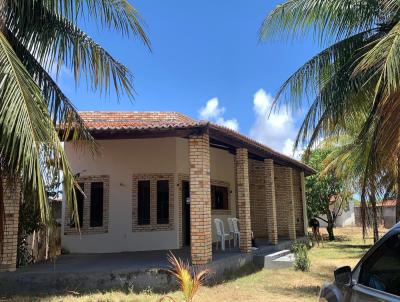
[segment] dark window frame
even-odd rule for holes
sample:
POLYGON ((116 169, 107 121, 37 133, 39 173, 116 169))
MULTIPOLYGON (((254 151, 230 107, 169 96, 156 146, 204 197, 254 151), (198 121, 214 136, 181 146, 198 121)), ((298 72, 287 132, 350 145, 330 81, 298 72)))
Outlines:
POLYGON ((229 188, 228 186, 213 184, 211 186, 211 202, 212 210, 229 210, 229 188))
POLYGON ((150 225, 151 221, 151 181, 149 180, 139 180, 137 184, 137 224, 140 225, 150 225), (145 185, 142 188, 141 185, 145 185), (142 190, 146 190, 146 192, 144 191, 142 190))
POLYGON ((157 197, 156 201, 157 209, 157 224, 169 224, 170 216, 169 218, 170 213, 169 209, 171 200, 170 199, 170 181, 167 179, 158 179, 156 182, 156 187, 157 197))
POLYGON ((102 227, 104 226, 104 207, 105 195, 104 182, 102 181, 95 181, 90 183, 90 214, 89 225, 91 228, 102 227), (100 192, 98 192, 94 191, 96 190, 100 192), (99 198, 101 199, 96 199, 99 198))

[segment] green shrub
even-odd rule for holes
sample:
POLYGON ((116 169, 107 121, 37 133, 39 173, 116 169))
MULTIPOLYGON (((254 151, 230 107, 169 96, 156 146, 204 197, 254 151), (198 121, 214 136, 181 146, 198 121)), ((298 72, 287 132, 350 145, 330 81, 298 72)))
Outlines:
POLYGON ((292 247, 292 252, 294 253, 295 257, 295 261, 294 266, 295 270, 305 271, 309 271, 310 267, 310 260, 308 256, 308 248, 306 244, 299 242, 295 242, 292 247))

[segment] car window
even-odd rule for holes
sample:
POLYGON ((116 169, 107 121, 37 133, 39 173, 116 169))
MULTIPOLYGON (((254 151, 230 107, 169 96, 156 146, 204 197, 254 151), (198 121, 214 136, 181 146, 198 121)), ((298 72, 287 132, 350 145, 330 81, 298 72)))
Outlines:
POLYGON ((369 287, 392 294, 400 296, 400 234, 396 234, 385 241, 362 265, 361 268, 359 283, 369 287))

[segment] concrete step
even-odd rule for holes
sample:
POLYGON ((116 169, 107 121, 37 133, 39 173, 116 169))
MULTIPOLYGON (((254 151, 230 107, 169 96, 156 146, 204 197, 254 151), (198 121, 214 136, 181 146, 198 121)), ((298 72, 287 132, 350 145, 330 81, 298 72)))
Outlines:
POLYGON ((294 262, 295 262, 295 258, 294 254, 291 253, 276 259, 271 262, 269 268, 285 268, 293 266, 294 262))
POLYGON ((260 267, 267 268, 273 267, 277 264, 278 266, 281 262, 286 262, 290 259, 292 259, 287 255, 290 255, 290 250, 283 250, 269 254, 263 255, 254 255, 253 260, 253 261, 255 265, 260 267), (278 260, 277 263, 273 262, 277 260, 278 260))

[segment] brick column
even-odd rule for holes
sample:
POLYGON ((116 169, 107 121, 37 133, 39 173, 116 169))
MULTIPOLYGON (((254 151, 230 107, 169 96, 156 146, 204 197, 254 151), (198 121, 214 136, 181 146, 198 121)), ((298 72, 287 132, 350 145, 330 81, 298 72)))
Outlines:
POLYGON ((265 195, 265 200, 267 208, 266 222, 267 224, 267 231, 269 242, 275 245, 278 243, 278 232, 277 225, 276 206, 275 189, 274 168, 273 159, 264 159, 264 173, 265 195))
MULTIPOLYGON (((0 272, 9 271, 16 271, 17 246, 18 234, 19 212, 19 207, 21 195, 20 186, 19 182, 17 181, 10 183, 4 180, 0 180, 3 181, 3 189, 4 217, 5 221, 3 227, 4 232, 3 235, 3 242, 0 242, 0 248, 2 249, 2 253, 0 255, 0 272)), ((3 215, 3 214, 0 209, 0 215, 3 215)))
POLYGON ((306 199, 305 186, 305 177, 304 172, 301 172, 300 176, 301 178, 301 185, 302 199, 303 213, 304 231, 304 235, 307 235, 308 233, 308 226, 307 207, 306 199))
POLYGON ((190 175, 190 207, 191 217, 190 221, 191 225, 191 249, 192 263, 196 265, 204 264, 212 260, 212 246, 211 223, 211 204, 210 181, 210 162, 209 139, 208 134, 203 134, 189 137, 189 153, 190 175))
POLYGON ((240 247, 241 251, 246 253, 251 251, 251 224, 250 201, 249 187, 248 164, 248 154, 247 149, 241 148, 236 149, 236 156, 235 160, 236 170, 237 199, 237 212, 239 217, 240 231, 240 247))
POLYGON ((295 212, 294 201, 293 192, 293 188, 292 169, 289 167, 284 167, 283 170, 284 185, 284 189, 287 195, 286 206, 287 204, 288 210, 288 231, 289 239, 291 240, 295 240, 296 238, 296 233, 295 212))

